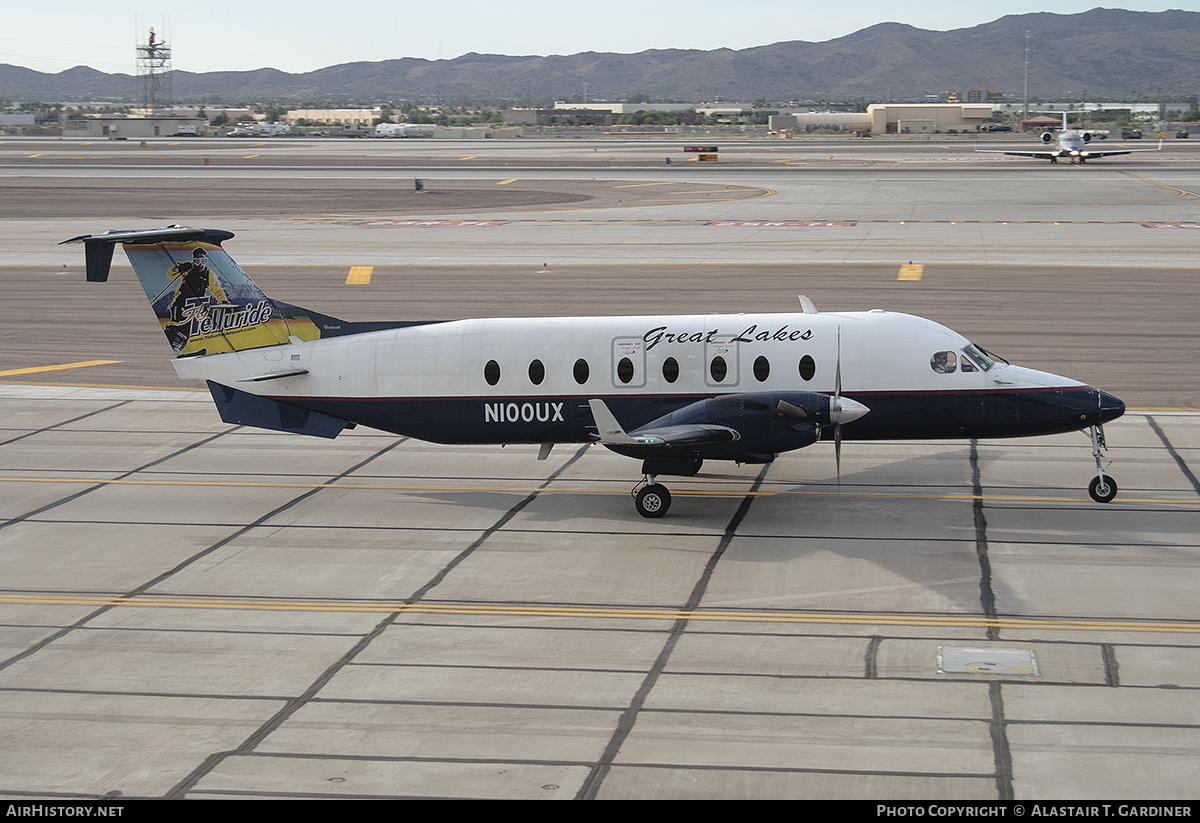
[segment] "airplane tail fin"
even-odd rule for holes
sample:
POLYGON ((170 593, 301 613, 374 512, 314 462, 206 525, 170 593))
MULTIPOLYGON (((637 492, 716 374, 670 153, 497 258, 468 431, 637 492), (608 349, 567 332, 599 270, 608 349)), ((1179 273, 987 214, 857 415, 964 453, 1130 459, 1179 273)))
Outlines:
POLYGON ((1075 113, 1083 113, 1080 111, 1048 110, 1038 112, 1041 114, 1059 114, 1062 118, 1062 124, 1061 129, 1064 131, 1070 131, 1071 129, 1069 123, 1069 115, 1075 113))
POLYGON ((108 278, 114 246, 121 244, 170 343, 178 356, 191 356, 266 347, 320 338, 322 327, 342 330, 342 321, 268 298, 220 245, 234 234, 229 231, 176 227, 163 229, 107 232, 73 238, 63 243, 84 242, 88 281, 103 282, 108 278))

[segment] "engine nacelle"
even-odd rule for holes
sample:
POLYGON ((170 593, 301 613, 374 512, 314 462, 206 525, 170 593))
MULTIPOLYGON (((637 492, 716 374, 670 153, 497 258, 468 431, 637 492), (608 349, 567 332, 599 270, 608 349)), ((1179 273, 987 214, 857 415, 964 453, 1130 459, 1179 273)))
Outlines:
POLYGON ((1082 132, 1082 138, 1085 143, 1089 143, 1092 139, 1093 135, 1089 132, 1082 132))
POLYGON ((1048 131, 1042 133, 1040 137, 1042 142, 1048 144, 1052 142, 1054 138, 1054 134, 1048 131))
POLYGON ((630 457, 663 461, 654 465, 660 474, 686 474, 690 462, 705 459, 734 460, 744 463, 770 462, 774 455, 811 445, 819 439, 821 427, 830 424, 830 396, 810 391, 724 395, 697 401, 646 424, 645 429, 664 427, 708 424, 726 427, 739 433, 741 437, 724 442, 662 445, 606 444, 612 450, 630 457))

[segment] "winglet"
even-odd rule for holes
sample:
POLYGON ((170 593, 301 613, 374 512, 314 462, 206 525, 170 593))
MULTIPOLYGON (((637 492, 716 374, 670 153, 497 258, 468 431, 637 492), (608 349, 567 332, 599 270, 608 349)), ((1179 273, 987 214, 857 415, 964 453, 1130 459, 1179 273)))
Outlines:
POLYGON ((590 399, 588 403, 596 423, 600 442, 606 444, 634 444, 640 442, 627 434, 603 401, 599 399, 590 399))

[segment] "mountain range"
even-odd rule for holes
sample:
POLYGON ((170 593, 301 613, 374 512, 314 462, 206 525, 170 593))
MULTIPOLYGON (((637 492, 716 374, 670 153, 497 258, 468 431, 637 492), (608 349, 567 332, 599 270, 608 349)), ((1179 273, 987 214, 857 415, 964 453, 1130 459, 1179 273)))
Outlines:
MULTIPOLYGON (((176 70, 172 76, 174 98, 181 102, 336 102, 341 101, 470 103, 499 101, 539 104, 585 94, 592 100, 621 100, 638 94, 657 101, 766 100, 917 100, 952 89, 992 88, 1014 101, 1023 97, 1026 34, 1029 46, 1029 90, 1031 99, 1156 99, 1160 96, 1195 95, 1200 89, 1200 11, 1142 12, 1098 8, 1075 15, 1039 13, 1006 16, 974 27, 943 32, 886 22, 825 42, 790 41, 740 50, 652 50, 631 54, 589 52, 563 56, 512 56, 470 53, 450 60, 401 59, 347 63, 296 75, 268 68, 251 71, 194 73, 176 70)), ((81 65, 54 75, 0 63, 0 99, 54 101, 138 101, 138 80, 132 75, 103 73, 81 65)))

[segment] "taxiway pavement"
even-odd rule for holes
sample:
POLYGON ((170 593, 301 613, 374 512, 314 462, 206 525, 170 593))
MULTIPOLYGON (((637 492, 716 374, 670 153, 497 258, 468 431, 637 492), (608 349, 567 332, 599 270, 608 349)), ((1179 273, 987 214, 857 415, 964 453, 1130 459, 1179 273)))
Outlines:
MULTIPOLYGON (((806 291, 825 309, 898 308, 938 319, 1021 363, 1088 379, 1140 407, 1107 428, 1121 496, 1101 507, 1082 488, 1095 469, 1081 434, 1021 441, 847 444, 838 484, 828 443, 783 456, 769 467, 722 466, 671 486, 677 502, 663 521, 638 519, 627 496, 638 465, 597 447, 556 448, 545 462, 529 447, 441 447, 358 429, 329 442, 223 425, 206 394, 174 381, 166 345, 126 268, 103 286, 83 284, 77 248, 51 245, 76 233, 190 220, 162 198, 104 212, 102 199, 78 208, 72 192, 131 170, 104 164, 9 163, 0 144, 0 187, 24 186, 23 209, 0 218, 0 334, 0 733, 5 741, 2 798, 255 797, 1166 799, 1191 797, 1200 753, 1200 626, 1194 581, 1200 560, 1200 440, 1194 322, 1198 164, 1186 156, 1062 167, 990 159, 969 172, 922 154, 921 166, 723 169, 718 187, 756 194, 713 200, 713 175, 698 166, 610 168, 527 184, 541 201, 471 204, 471 195, 517 184, 441 159, 465 200, 431 217, 418 206, 242 216, 223 221, 210 184, 190 189, 206 224, 240 232, 228 248, 273 295, 351 318, 774 310, 806 291), (346 285, 348 266, 376 266, 368 285, 346 285), (896 279, 908 259, 927 265, 919 281, 896 279), (590 198, 548 202, 547 191, 590 198)), ((346 168, 321 171, 335 197, 351 198, 377 153, 427 150, 380 140, 346 168)), ((256 196, 287 204, 310 170, 238 169, 256 196)), ((182 204, 193 173, 139 161, 136 173, 166 192, 179 174, 182 204)), ((520 152, 558 164, 566 146, 522 143, 520 152)), ((502 166, 508 146, 479 144, 480 165, 502 166)))

